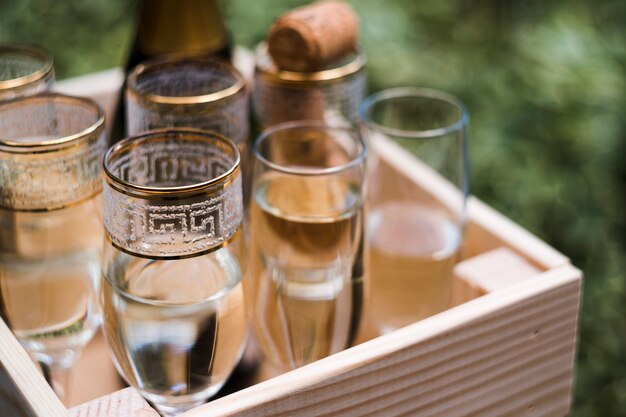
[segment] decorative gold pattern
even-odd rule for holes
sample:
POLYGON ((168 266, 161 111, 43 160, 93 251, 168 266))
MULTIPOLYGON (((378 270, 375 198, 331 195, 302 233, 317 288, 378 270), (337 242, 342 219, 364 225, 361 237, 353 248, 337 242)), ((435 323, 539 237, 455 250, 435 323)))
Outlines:
POLYGON ((105 229, 112 243, 124 251, 141 256, 153 258, 177 258, 204 253, 227 242, 239 228, 243 217, 243 201, 239 163, 239 156, 236 145, 224 146, 229 140, 213 133, 190 129, 163 129, 123 141, 109 151, 105 159, 104 216, 105 229))
POLYGON ((55 94, 44 94, 0 103, 0 178, 0 206, 11 210, 30 211, 43 211, 57 209, 71 205, 99 192, 101 188, 101 160, 106 148, 106 140, 103 111, 92 100, 55 94))

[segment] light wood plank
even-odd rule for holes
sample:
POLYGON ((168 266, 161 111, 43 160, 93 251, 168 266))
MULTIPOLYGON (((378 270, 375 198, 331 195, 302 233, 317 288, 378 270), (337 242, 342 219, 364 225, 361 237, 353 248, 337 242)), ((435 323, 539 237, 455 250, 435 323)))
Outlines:
MULTIPOLYGON (((17 391, 21 393, 21 397, 10 397, 0 398, 0 402, 5 401, 15 400, 17 404, 11 408, 6 404, 0 404, 0 410, 13 410, 24 413, 20 417, 66 417, 66 409, 39 372, 29 356, 16 339, 4 322, 0 318, 0 365, 0 379, 3 385, 8 384, 17 391)), ((3 390, 6 394, 11 395, 13 390, 3 390)))
MULTIPOLYGON (((497 294, 491 294, 405 328, 252 387, 186 413, 184 417, 233 416, 318 416, 339 412, 346 416, 363 416, 376 408, 376 404, 388 396, 363 395, 360 391, 365 384, 371 390, 385 393, 390 381, 405 377, 410 379, 392 390, 394 394, 411 400, 411 407, 420 407, 415 395, 423 392, 424 409, 418 415, 428 415, 445 406, 447 416, 464 416, 473 410, 465 403, 472 395, 476 395, 476 407, 484 408, 496 402, 515 397, 548 379, 560 375, 564 384, 571 388, 580 282, 580 272, 573 267, 565 266, 554 271, 550 271, 497 294), (502 343, 531 343, 541 337, 543 327, 556 335, 554 340, 549 339, 549 347, 542 347, 529 356, 522 351, 513 359, 507 359, 498 349, 502 343), (451 358, 461 358, 471 352, 475 343, 478 351, 492 359, 469 358, 466 366, 447 362, 451 358), (511 336, 501 330, 509 326, 514 330, 521 323, 526 323, 533 329, 511 336), (437 392, 427 392, 437 374, 443 378, 437 392), (408 365, 428 367, 417 372, 408 365), (488 388, 493 390, 492 395, 480 395, 488 388), (558 323, 558 331, 549 327, 549 323, 558 323), (360 402, 364 407, 355 407, 360 402), (485 333, 477 337, 481 330, 485 333)), ((562 397, 553 397, 553 404, 569 404, 569 388, 562 397)), ((543 391, 536 388, 526 399, 539 398, 543 391)), ((400 415, 405 411, 397 410, 381 415, 400 415)))
POLYGON ((454 273, 457 278, 464 280, 474 287, 478 289, 480 295, 491 293, 516 284, 523 280, 536 275, 541 271, 507 248, 503 247, 476 256, 461 262, 456 265, 454 269, 454 273))
POLYGON ((523 280, 536 275, 542 272, 511 250, 505 247, 501 247, 460 262, 454 267, 454 281, 451 305, 455 306, 489 293, 514 285, 523 280))
POLYGON ((127 388, 104 397, 89 402, 73 408, 69 410, 69 417, 159 417, 158 413, 148 405, 148 403, 132 388, 127 388))

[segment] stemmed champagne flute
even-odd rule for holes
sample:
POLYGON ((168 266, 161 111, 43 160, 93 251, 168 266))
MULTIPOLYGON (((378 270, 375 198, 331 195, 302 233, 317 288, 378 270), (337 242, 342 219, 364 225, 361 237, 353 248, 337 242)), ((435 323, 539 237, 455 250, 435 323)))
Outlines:
POLYGON ((103 230, 101 223, 101 160, 106 146, 103 111, 91 100, 55 94, 44 94, 0 103, 0 314, 28 352, 51 372, 55 390, 63 398, 68 373, 83 347, 92 337, 100 322, 100 313, 97 298, 103 230))
POLYGON ((469 189, 468 168, 468 114, 463 104, 456 98, 444 92, 420 88, 397 88, 377 93, 367 98, 360 109, 363 129, 370 150, 367 236, 368 240, 368 272, 370 292, 364 337, 368 338, 387 333, 444 310, 449 307, 453 278, 453 268, 459 253, 466 217, 466 203, 469 189), (415 168, 415 179, 421 182, 422 188, 397 186, 391 187, 383 181, 385 174, 397 160, 404 160, 415 168))
POLYGON ((345 349, 352 343, 360 320, 362 299, 363 187, 366 149, 357 130, 347 128, 331 127, 318 122, 290 122, 268 129, 257 140, 254 150, 254 175, 250 217, 252 315, 257 338, 270 361, 283 369, 293 369, 345 349))
POLYGON ((165 416, 175 415, 203 403, 220 389, 241 356, 247 333, 247 322, 242 281, 244 270, 241 253, 243 209, 239 152, 236 145, 226 138, 208 131, 181 128, 156 130, 123 140, 109 149, 105 157, 104 216, 106 239, 103 258, 102 301, 105 316, 104 331, 120 374, 165 416))

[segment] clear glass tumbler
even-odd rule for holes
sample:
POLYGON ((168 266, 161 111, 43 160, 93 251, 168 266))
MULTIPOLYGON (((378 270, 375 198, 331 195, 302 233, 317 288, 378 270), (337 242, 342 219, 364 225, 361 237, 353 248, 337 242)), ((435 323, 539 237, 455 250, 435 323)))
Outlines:
POLYGON ((137 66, 128 77, 126 93, 127 103, 127 132, 129 136, 153 129, 171 127, 186 127, 203 129, 213 131, 228 137, 242 148, 248 139, 248 108, 246 84, 242 75, 231 65, 210 59, 189 57, 171 57, 151 60, 137 66))
POLYGON ((53 59, 51 55, 44 49, 38 46, 12 43, 0 43, 0 101, 4 101, 12 99, 36 94, 50 90, 54 81, 53 59))
POLYGON ((101 212, 101 162, 106 146, 103 111, 91 100, 55 94, 43 94, 0 103, 0 314, 26 349, 51 371, 57 393, 62 397, 64 381, 80 350, 92 337, 100 322, 100 311, 97 296, 103 235, 101 212))
POLYGON ((363 229, 363 185, 366 149, 357 130, 331 127, 316 122, 292 122, 278 125, 264 132, 257 140, 254 150, 255 161, 250 213, 250 224, 252 316, 257 337, 267 357, 281 369, 293 369, 350 347, 359 326, 363 293, 362 269, 363 229))
POLYGON ((243 209, 239 152, 236 145, 224 137, 207 131, 177 128, 151 131, 122 141, 110 148, 105 157, 104 218, 106 237, 103 260, 102 300, 105 318, 104 331, 120 374, 164 415, 175 415, 203 403, 222 386, 241 356, 248 329, 243 290, 243 266, 241 253, 243 209))
POLYGON ((463 104, 453 96, 436 90, 416 88, 397 88, 380 92, 367 98, 361 108, 362 127, 371 153, 368 178, 369 184, 367 233, 369 292, 367 315, 366 338, 390 332, 446 309, 449 305, 453 276, 453 268, 458 256, 464 228, 466 204, 468 193, 468 114, 463 104), (390 172, 397 178, 401 175, 411 177, 412 181, 389 183, 390 172))

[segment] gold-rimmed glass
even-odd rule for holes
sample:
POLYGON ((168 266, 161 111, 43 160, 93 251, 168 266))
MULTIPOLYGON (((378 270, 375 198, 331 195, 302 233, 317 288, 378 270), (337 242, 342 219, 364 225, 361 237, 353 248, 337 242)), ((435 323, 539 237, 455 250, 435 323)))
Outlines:
POLYGON ((359 51, 351 53, 344 59, 325 68, 315 71, 301 72, 283 70, 276 66, 268 52, 267 43, 262 43, 256 48, 255 59, 256 63, 252 96, 254 115, 261 129, 265 129, 280 123, 302 120, 314 120, 335 125, 358 122, 358 110, 365 93, 366 78, 365 69, 367 60, 363 52, 359 51))
POLYGON ((363 188, 366 149, 358 131, 351 128, 333 127, 320 123, 303 121, 280 124, 266 131, 257 139, 254 149, 254 177, 250 213, 250 230, 252 316, 256 335, 264 352, 271 362, 283 369, 293 369, 350 347, 360 322, 363 291, 362 245, 363 241, 363 188))
POLYGON ((3 101, 26 96, 33 95, 50 90, 54 81, 53 58, 46 50, 39 46, 13 43, 0 43, 0 101, 3 101))
POLYGON ((243 208, 239 151, 236 145, 221 135, 196 129, 171 128, 152 131, 123 140, 109 149, 105 157, 104 218, 106 237, 103 262, 102 301, 105 318, 104 331, 120 374, 164 415, 175 415, 203 403, 222 386, 241 356, 247 333, 247 322, 243 291, 244 266, 241 253, 243 208))
POLYGON ((245 145, 248 137, 248 109, 246 84, 242 75, 232 66, 217 60, 195 57, 168 57, 154 59, 138 65, 128 77, 126 90, 127 104, 127 135, 134 135, 147 130, 170 127, 189 127, 213 131, 229 138, 241 147, 245 145))
POLYGON ((379 92, 367 98, 361 108, 362 127, 370 150, 367 236, 369 291, 365 338, 387 333, 442 311, 449 307, 453 280, 453 266, 458 259, 466 218, 466 205, 469 189, 468 162, 468 114, 464 105, 455 97, 444 92, 424 88, 402 87, 379 92), (403 163, 412 167, 411 174, 422 187, 392 186, 382 180, 390 165, 403 163))
POLYGON ((101 161, 106 145, 103 111, 91 100, 55 94, 43 94, 0 103, 0 314, 30 354, 52 372, 54 390, 62 397, 67 372, 78 356, 82 347, 91 339, 101 320, 97 297, 103 231, 101 223, 101 161))

